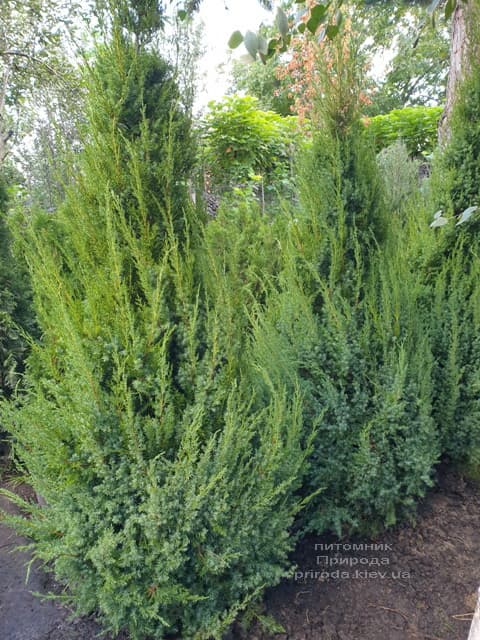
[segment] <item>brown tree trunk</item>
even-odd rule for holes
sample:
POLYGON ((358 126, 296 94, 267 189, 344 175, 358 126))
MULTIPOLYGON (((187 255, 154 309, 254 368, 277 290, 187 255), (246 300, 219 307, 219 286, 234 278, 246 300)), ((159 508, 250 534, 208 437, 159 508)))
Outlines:
POLYGON ((468 67, 468 63, 471 59, 469 29, 468 30, 469 21, 474 19, 478 12, 474 10, 474 4, 479 4, 479 0, 458 0, 452 18, 450 54, 450 62, 447 86, 445 107, 439 125, 439 141, 442 145, 448 141, 450 133, 450 124, 453 107, 459 84, 464 76, 468 67))
POLYGON ((438 137, 441 144, 447 142, 450 136, 450 127, 453 108, 458 91, 459 84, 468 73, 474 69, 475 73, 479 73, 480 61, 480 0, 458 0, 452 18, 452 33, 450 43, 450 67, 448 75, 447 92, 444 111, 438 127, 438 137))

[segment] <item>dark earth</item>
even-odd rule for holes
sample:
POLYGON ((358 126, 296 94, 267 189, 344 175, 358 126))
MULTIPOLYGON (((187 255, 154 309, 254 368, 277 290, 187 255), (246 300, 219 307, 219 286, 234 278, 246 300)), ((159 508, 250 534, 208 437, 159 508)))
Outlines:
MULTIPOLYGON (((228 640, 441 640, 466 640, 475 606, 477 589, 480 584, 480 485, 466 480, 456 472, 443 470, 437 485, 419 506, 416 525, 402 524, 373 541, 365 539, 338 540, 331 537, 309 537, 300 543, 293 557, 297 569, 296 576, 266 593, 264 614, 271 616, 283 627, 284 633, 268 633, 257 623, 246 633, 238 627, 227 634, 228 640)), ((0 522, 0 640, 94 640, 102 630, 93 618, 72 620, 70 611, 50 600, 42 601, 31 592, 46 593, 57 588, 53 580, 36 565, 32 565, 28 585, 25 580, 29 555, 25 552, 12 553, 15 547, 26 543, 0 522)), ((25 497, 34 499, 32 492, 25 485, 14 488, 25 497)), ((4 468, 1 484, 12 489, 12 479, 4 468)), ((0 496, 0 507, 12 513, 17 509, 0 496)))

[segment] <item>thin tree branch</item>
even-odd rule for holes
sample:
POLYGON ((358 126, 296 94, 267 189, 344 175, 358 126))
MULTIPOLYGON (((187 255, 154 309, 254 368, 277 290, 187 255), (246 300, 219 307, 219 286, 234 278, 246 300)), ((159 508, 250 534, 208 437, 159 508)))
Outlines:
POLYGON ((5 57, 12 56, 21 57, 27 59, 33 63, 43 66, 51 73, 60 79, 64 80, 59 72, 53 68, 53 67, 43 60, 24 52, 16 50, 5 50, 0 52, 0 57, 5 57))

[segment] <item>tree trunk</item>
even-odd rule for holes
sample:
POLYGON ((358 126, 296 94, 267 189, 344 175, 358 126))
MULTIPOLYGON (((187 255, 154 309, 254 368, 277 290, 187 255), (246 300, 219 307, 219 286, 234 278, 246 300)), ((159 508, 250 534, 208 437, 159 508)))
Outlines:
POLYGON ((464 62, 466 58, 467 41, 465 16, 466 8, 462 0, 458 0, 457 4, 452 17, 452 27, 450 47, 450 61, 447 85, 445 107, 439 125, 439 142, 443 144, 448 141, 450 132, 450 123, 457 86, 461 79, 464 72, 464 62))
POLYGON ((473 19, 473 4, 479 0, 458 0, 452 18, 449 72, 447 86, 445 107, 439 125, 439 142, 442 144, 447 143, 450 135, 450 124, 453 107, 459 83, 465 75, 466 70, 470 59, 470 40, 468 30, 469 19, 473 19))

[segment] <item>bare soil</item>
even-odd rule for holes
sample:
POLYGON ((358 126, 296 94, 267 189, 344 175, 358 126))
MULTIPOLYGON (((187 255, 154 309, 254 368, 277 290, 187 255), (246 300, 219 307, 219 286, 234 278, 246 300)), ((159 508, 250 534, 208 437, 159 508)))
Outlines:
MULTIPOLYGON (((238 626, 226 635, 231 640, 401 640, 466 640, 480 582, 480 486, 465 480, 453 471, 443 472, 441 480, 419 507, 416 526, 403 524, 387 532, 375 540, 359 539, 338 540, 332 537, 308 537, 300 543, 293 557, 298 569, 292 578, 266 593, 265 612, 283 626, 284 633, 267 633, 258 622, 246 633, 238 626)), ((0 640, 94 640, 102 630, 93 618, 72 620, 70 611, 51 600, 43 601, 31 592, 45 593, 51 590, 54 580, 34 564, 30 572, 29 583, 25 584, 26 566, 30 558, 28 552, 11 552, 25 542, 0 522, 0 640)), ((0 507, 11 512, 17 509, 0 496, 0 507)), ((35 499, 27 486, 16 489, 29 499, 35 499)), ((1 484, 11 486, 9 479, 4 477, 1 484)))
POLYGON ((465 480, 454 471, 447 471, 419 507, 416 526, 404 524, 386 532, 373 542, 379 550, 371 550, 372 540, 362 539, 339 540, 332 537, 309 537, 300 543, 293 558, 298 567, 294 578, 266 592, 265 611, 284 627, 285 633, 272 635, 261 630, 260 626, 243 636, 253 640, 414 640, 467 640, 480 582, 480 485, 465 480))
MULTIPOLYGON (((28 540, 18 536, 1 521, 1 511, 13 514, 19 513, 19 509, 0 494, 0 640, 98 640, 101 628, 93 617, 73 620, 71 611, 56 601, 40 599, 37 594, 47 594, 53 591, 59 592, 60 588, 55 583, 51 575, 44 572, 38 563, 34 563, 28 571, 31 556, 28 550, 18 550, 21 546, 28 545, 28 540)), ((0 460, 0 487, 14 491, 28 501, 35 501, 35 495, 27 485, 17 485, 0 460)), ((102 635, 103 640, 113 640, 107 635, 102 635)))

